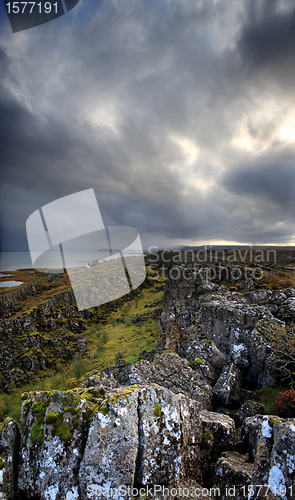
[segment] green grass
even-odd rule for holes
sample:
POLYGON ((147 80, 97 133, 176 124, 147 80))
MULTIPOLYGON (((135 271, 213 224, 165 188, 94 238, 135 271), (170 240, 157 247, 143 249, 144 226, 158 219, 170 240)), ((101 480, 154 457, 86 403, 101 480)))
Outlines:
POLYGON ((148 287, 140 289, 138 295, 127 301, 108 316, 105 323, 92 324, 85 319, 86 330, 82 336, 87 339, 87 355, 79 359, 74 359, 66 364, 58 363, 55 368, 44 371, 40 371, 33 381, 28 384, 16 388, 9 394, 0 391, 0 421, 9 416, 19 421, 20 415, 20 401, 22 393, 33 391, 67 390, 79 386, 84 379, 86 373, 94 369, 102 370, 108 366, 114 365, 119 358, 130 364, 137 360, 140 352, 154 349, 158 341, 159 333, 157 325, 157 319, 152 319, 151 316, 155 308, 161 308, 163 293, 163 281, 153 280, 148 287), (132 320, 140 315, 147 316, 147 321, 132 324, 132 320))
POLYGON ((148 351, 154 349, 158 339, 158 334, 157 319, 151 319, 151 313, 154 308, 146 308, 146 306, 162 300, 163 290, 157 290, 159 284, 155 282, 155 285, 148 289, 143 289, 135 299, 125 304, 112 314, 107 325, 93 325, 88 330, 88 342, 87 346, 89 354, 89 371, 95 368, 102 369, 114 364, 117 359, 122 359, 126 362, 132 363, 137 360, 140 352, 144 350, 148 351), (132 319, 140 315, 147 316, 147 320, 139 323, 132 323, 132 319))
POLYGON ((259 403, 263 404, 264 408, 264 415, 278 415, 278 407, 274 400, 276 395, 281 392, 287 389, 285 387, 281 387, 271 388, 265 386, 260 389, 252 392, 252 397, 259 403))

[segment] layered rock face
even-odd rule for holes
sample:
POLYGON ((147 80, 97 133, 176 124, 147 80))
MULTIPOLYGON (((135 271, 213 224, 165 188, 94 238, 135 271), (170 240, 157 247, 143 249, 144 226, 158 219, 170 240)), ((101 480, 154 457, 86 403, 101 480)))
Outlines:
MULTIPOLYGON (((59 362, 63 363, 75 357, 86 355, 86 340, 83 334, 86 328, 85 319, 90 323, 104 323, 110 314, 139 293, 139 289, 133 291, 115 301, 88 310, 78 311, 76 301, 71 289, 56 293, 52 295, 53 290, 48 287, 48 281, 53 281, 57 279, 58 275, 42 283, 28 286, 12 293, 5 293, 0 300, 0 389, 6 392, 11 392, 15 387, 19 387, 34 379, 39 370, 45 370, 54 366, 59 362), (49 299, 47 293, 51 294, 49 299)), ((140 288, 149 287, 151 283, 147 280, 140 288)))
POLYGON ((160 328, 162 332, 162 341, 166 349, 171 349, 181 356, 191 360, 198 358, 204 360, 204 364, 211 365, 214 374, 214 365, 216 361, 213 351, 215 350, 220 360, 219 350, 225 358, 225 363, 228 367, 232 362, 243 375, 244 386, 251 388, 266 386, 273 387, 279 383, 280 374, 274 361, 274 354, 277 338, 286 336, 285 320, 292 319, 295 290, 289 289, 283 292, 262 290, 245 294, 230 290, 209 281, 202 282, 199 274, 181 265, 175 279, 170 277, 167 282, 165 301, 166 308, 161 315, 160 328), (210 343, 211 353, 207 351, 210 343))
POLYGON ((101 385, 107 388, 116 388, 122 385, 129 385, 138 384, 143 385, 153 383, 166 387, 176 394, 181 393, 192 399, 199 401, 206 408, 211 408, 212 390, 207 378, 200 372, 192 369, 187 360, 181 358, 175 353, 171 351, 165 351, 158 354, 154 353, 151 360, 141 359, 132 365, 127 365, 123 362, 118 362, 117 365, 121 365, 116 368, 107 370, 101 373, 95 370, 88 374, 83 385, 86 387, 101 385))
POLYGON ((5 457, 2 466, 2 498, 13 498, 13 489, 22 498, 56 499, 61 498, 73 499, 78 498, 85 499, 99 497, 101 491, 110 488, 162 485, 169 487, 188 484, 198 486, 203 480, 204 471, 202 461, 215 453, 232 447, 234 443, 234 423, 232 418, 204 410, 202 404, 155 384, 146 386, 132 386, 112 392, 105 392, 102 387, 64 392, 27 394, 23 403, 20 430, 19 455, 15 452, 18 445, 18 432, 13 421, 4 425, 0 441, 5 457), (13 475, 13 469, 18 473, 13 475))
POLYGON ((280 374, 275 356, 277 339, 287 336, 285 322, 292 318, 294 292, 290 289, 282 292, 260 291, 235 292, 209 281, 204 282, 190 269, 180 266, 186 273, 168 281, 165 296, 165 308, 159 322, 160 337, 157 352, 146 353, 132 366, 121 361, 101 372, 94 370, 86 376, 82 386, 74 390, 24 394, 20 426, 8 419, 0 427, 0 453, 1 459, 0 498, 8 500, 65 500, 153 498, 159 500, 187 498, 286 499, 294 499, 295 453, 295 420, 263 414, 263 407, 251 399, 250 388, 278 385, 280 374))
POLYGON ((23 399, 20 433, 16 424, 8 419, 2 427, 0 441, 1 455, 0 498, 38 499, 42 500, 110 498, 133 498, 132 488, 145 489, 149 498, 183 498, 181 491, 190 492, 190 498, 211 495, 213 490, 221 499, 229 498, 228 487, 235 487, 235 499, 247 498, 250 488, 254 490, 253 498, 261 498, 261 490, 265 498, 293 498, 292 479, 295 469, 294 449, 295 441, 295 420, 260 415, 246 419, 241 432, 235 430, 235 423, 229 416, 205 410, 202 403, 155 384, 128 387, 109 392, 102 387, 81 389, 75 391, 25 394, 23 399))
MULTIPOLYGON (((0 388, 7 391, 32 379, 39 370, 44 370, 59 361, 63 361, 73 358, 76 353, 85 354, 85 340, 79 336, 85 329, 83 316, 77 309, 72 291, 59 294, 28 312, 12 318, 0 320, 0 388)), ((6 304, 16 304, 12 300, 6 304)), ((2 307, 7 303, 2 300, 2 307)), ((12 298, 6 295, 5 300, 12 298)))

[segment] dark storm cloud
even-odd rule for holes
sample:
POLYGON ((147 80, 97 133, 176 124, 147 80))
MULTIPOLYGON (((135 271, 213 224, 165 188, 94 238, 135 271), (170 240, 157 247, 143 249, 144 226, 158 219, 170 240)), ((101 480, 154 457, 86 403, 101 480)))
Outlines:
POLYGON ((238 165, 234 171, 229 171, 224 174, 222 178, 222 183, 225 188, 234 193, 242 196, 263 197, 285 209, 291 210, 294 202, 295 186, 295 158, 287 159, 282 154, 275 157, 267 157, 257 158, 255 162, 251 162, 250 164, 238 165))
POLYGON ((25 221, 34 210, 55 199, 91 187, 95 190, 105 223, 109 225, 128 225, 138 228, 146 245, 170 245, 212 239, 250 242, 283 240, 289 236, 288 221, 284 226, 276 224, 289 217, 288 206, 294 181, 292 172, 293 144, 284 144, 276 136, 294 95, 286 70, 283 84, 289 83, 290 93, 281 110, 275 109, 270 116, 264 111, 273 107, 273 91, 268 79, 262 75, 262 84, 258 87, 250 65, 257 68, 270 64, 272 52, 281 53, 273 62, 293 57, 284 37, 292 42, 293 13, 287 15, 282 8, 289 2, 247 2, 200 0, 137 0, 107 1, 93 2, 80 0, 79 5, 68 14, 48 24, 53 31, 16 34, 0 40, 0 87, 0 124, 2 203, 5 215, 4 248, 26 246, 25 221), (277 48, 268 39, 274 26, 276 32, 277 48), (254 145, 250 151, 243 146, 244 134, 254 145), (255 151, 263 142, 265 153, 255 151), (261 87, 265 93, 262 100, 261 87))
POLYGON ((267 2, 262 2, 250 0, 248 7, 248 18, 247 23, 243 26, 238 44, 240 50, 242 55, 250 64, 260 68, 267 65, 280 65, 287 60, 291 65, 295 60, 295 15, 294 4, 289 3, 290 6, 288 10, 282 13, 277 8, 280 3, 275 0, 270 0, 267 2))

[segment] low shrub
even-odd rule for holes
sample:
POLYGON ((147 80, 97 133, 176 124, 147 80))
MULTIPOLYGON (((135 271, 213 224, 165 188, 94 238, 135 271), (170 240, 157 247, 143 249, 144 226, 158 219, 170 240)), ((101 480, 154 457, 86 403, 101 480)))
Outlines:
POLYGON ((283 392, 279 392, 275 398, 275 401, 278 407, 279 415, 283 417, 288 418, 295 417, 295 392, 294 388, 283 392))

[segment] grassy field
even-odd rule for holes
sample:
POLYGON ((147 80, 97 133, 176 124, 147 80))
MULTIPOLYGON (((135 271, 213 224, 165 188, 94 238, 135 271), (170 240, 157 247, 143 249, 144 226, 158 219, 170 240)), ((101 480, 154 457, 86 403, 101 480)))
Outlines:
POLYGON ((45 391, 61 389, 70 389, 78 386, 83 380, 86 373, 94 369, 102 370, 108 366, 114 365, 119 358, 131 364, 137 360, 140 353, 144 350, 148 351, 154 349, 157 343, 159 336, 156 316, 162 308, 163 290, 164 281, 153 280, 148 287, 140 289, 138 295, 132 299, 128 300, 109 315, 105 324, 91 324, 85 321, 87 328, 83 336, 87 341, 86 348, 87 352, 86 356, 74 359, 65 365, 58 362, 54 369, 39 372, 35 379, 31 383, 15 389, 12 393, 8 394, 0 391, 0 421, 8 415, 19 421, 21 393, 29 391, 45 391), (145 321, 131 322, 141 316, 145 321))

